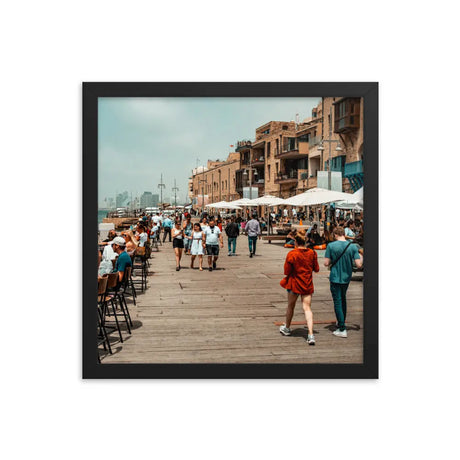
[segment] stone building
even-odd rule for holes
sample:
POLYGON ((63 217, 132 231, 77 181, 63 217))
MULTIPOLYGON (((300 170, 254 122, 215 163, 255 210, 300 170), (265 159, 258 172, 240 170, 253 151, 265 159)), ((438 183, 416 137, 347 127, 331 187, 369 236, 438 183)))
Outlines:
POLYGON ((235 152, 230 154, 226 161, 208 161, 207 167, 199 173, 194 172, 190 186, 190 198, 207 195, 210 203, 224 200, 231 201, 243 197, 243 188, 256 186, 259 197, 265 194, 286 198, 318 186, 327 187, 327 173, 330 164, 332 173, 340 172, 342 179, 342 190, 348 192, 357 191, 363 184, 363 100, 359 98, 343 97, 325 97, 312 111, 312 116, 299 123, 292 121, 271 121, 255 129, 255 140, 240 140, 237 144, 235 152), (322 176, 318 185, 318 175, 322 176))
POLYGON ((240 198, 236 189, 236 172, 240 167, 240 157, 239 153, 231 152, 225 161, 217 161, 208 160, 206 167, 200 167, 195 169, 190 180, 190 185, 189 196, 192 201, 194 209, 202 210, 203 198, 204 195, 204 203, 208 202, 211 203, 219 201, 231 201, 240 198))
POLYGON ((331 159, 331 172, 342 172, 342 191, 351 192, 358 190, 363 184, 363 101, 359 98, 342 98, 325 97, 319 105, 314 109, 311 117, 298 126, 296 134, 300 146, 304 143, 308 144, 307 153, 307 170, 299 171, 299 181, 297 185, 296 193, 318 186, 318 171, 329 171, 329 155, 331 159), (326 140, 321 145, 321 139, 326 140), (326 142, 330 140, 335 142, 326 142))

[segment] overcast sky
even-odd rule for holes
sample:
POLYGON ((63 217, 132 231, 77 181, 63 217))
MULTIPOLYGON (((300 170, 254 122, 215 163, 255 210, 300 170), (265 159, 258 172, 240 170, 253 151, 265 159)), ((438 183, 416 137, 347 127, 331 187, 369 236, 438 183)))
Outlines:
POLYGON ((319 102, 321 98, 99 98, 99 203, 102 208, 106 197, 115 198, 116 193, 127 191, 135 196, 147 191, 159 194, 160 173, 166 186, 162 195, 169 200, 175 178, 178 189, 178 203, 183 203, 186 198, 188 179, 193 168, 206 163, 207 159, 225 159, 238 140, 255 138, 255 129, 269 121, 286 121, 295 120, 296 113, 303 119, 311 116, 311 111, 319 102))

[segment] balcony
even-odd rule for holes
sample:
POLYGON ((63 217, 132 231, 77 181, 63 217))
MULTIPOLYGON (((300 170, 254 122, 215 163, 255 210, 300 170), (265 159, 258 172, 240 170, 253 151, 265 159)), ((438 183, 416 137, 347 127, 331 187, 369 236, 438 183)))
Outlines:
POLYGON ((279 172, 279 173, 275 175, 275 183, 278 184, 296 183, 298 180, 298 170, 296 170, 292 169, 292 170, 285 172, 279 172))
POLYGON ((306 143, 301 144, 303 149, 299 150, 299 142, 288 142, 283 145, 281 150, 275 151, 275 158, 280 159, 299 159, 304 158, 308 156, 308 148, 305 149, 304 144, 307 145, 306 143))
POLYGON ((344 169, 344 176, 349 182, 354 193, 355 192, 364 185, 364 181, 363 162, 362 160, 358 161, 345 164, 344 169))
POLYGON ((237 146, 235 150, 237 152, 238 152, 251 149, 252 145, 252 142, 249 140, 243 140, 237 142, 237 146))
POLYGON ((253 159, 252 166, 261 166, 265 165, 265 157, 263 156, 260 157, 255 159, 253 159))
POLYGON ((344 133, 359 129, 360 125, 360 98, 344 98, 334 103, 334 133, 344 133))
POLYGON ((344 176, 346 177, 357 174, 362 174, 363 172, 363 164, 362 160, 358 161, 349 163, 346 163, 344 167, 344 176))

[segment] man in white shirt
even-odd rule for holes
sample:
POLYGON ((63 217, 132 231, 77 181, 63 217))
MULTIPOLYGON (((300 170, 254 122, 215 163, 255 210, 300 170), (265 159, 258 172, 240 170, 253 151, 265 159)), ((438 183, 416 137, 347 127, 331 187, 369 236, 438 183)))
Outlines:
POLYGON ((218 258, 219 252, 219 242, 222 249, 223 245, 223 238, 219 228, 215 224, 215 220, 212 218, 209 222, 209 226, 203 230, 203 247, 205 248, 208 255, 208 259, 209 271, 216 269, 216 262, 218 258))

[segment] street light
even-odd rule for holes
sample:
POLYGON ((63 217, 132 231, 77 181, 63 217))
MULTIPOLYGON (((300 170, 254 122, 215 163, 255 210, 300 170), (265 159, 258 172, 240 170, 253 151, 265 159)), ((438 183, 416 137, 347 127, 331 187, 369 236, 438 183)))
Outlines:
MULTIPOLYGON (((339 152, 343 150, 340 145, 340 141, 332 139, 332 107, 330 108, 329 123, 329 134, 328 139, 322 139, 318 147, 318 150, 323 151, 325 150, 323 142, 329 143, 329 149, 328 170, 328 190, 331 190, 331 173, 332 153, 331 151, 332 143, 337 143, 335 151, 339 152)), ((330 202, 328 205, 327 221, 328 231, 330 226, 330 202)))

